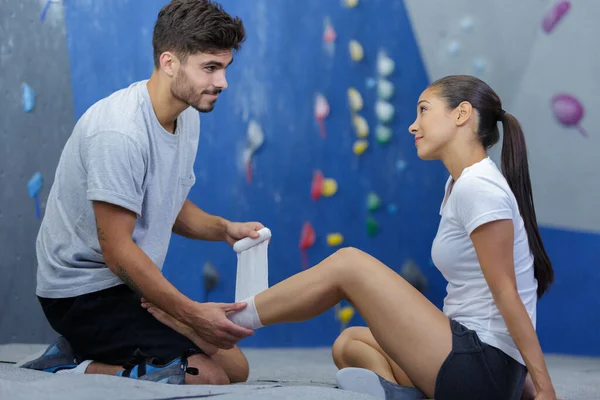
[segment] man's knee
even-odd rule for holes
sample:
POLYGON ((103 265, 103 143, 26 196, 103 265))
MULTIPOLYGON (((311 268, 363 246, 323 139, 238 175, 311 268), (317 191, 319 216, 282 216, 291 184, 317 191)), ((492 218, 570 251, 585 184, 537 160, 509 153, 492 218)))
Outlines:
POLYGON ((212 358, 225 372, 231 383, 238 383, 247 381, 249 374, 249 364, 247 359, 241 350, 237 346, 229 350, 219 350, 212 358))
POLYGON ((186 372, 186 384, 207 385, 225 385, 230 384, 230 380, 224 370, 212 359, 205 355, 198 354, 188 357, 188 367, 192 367, 198 369, 198 375, 193 375, 186 372))

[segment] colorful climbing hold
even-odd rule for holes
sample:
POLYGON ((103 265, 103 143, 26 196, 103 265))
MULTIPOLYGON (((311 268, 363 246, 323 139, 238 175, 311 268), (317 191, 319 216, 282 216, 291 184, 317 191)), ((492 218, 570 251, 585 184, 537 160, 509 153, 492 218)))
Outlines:
POLYGON ((450 56, 456 56, 459 52, 461 47, 460 42, 455 40, 449 43, 446 49, 447 54, 450 56))
POLYGON ((486 64, 485 60, 481 59, 475 59, 473 62, 473 67, 474 73, 476 76, 480 76, 485 72, 486 64))
POLYGON ((346 306, 341 308, 338 315, 338 319, 339 319, 343 326, 348 326, 348 324, 354 315, 354 308, 350 306, 346 306))
POLYGON ((376 128, 376 138, 379 144, 386 144, 390 141, 392 134, 392 129, 384 125, 378 125, 376 128))
POLYGON ((299 246, 299 248, 302 254, 302 264, 304 269, 308 268, 308 261, 306 252, 308 248, 314 245, 316 239, 316 235, 314 230, 311 224, 308 221, 304 223, 301 233, 301 236, 299 246))
POLYGON ((352 121, 357 137, 364 139, 369 136, 369 127, 367 122, 365 118, 357 114, 352 117, 352 121))
POLYGON ((387 77, 392 74, 395 68, 395 63, 387 54, 383 49, 378 52, 377 63, 377 70, 380 76, 387 77))
POLYGON ((333 247, 340 246, 343 242, 343 235, 340 233, 331 233, 327 235, 327 242, 328 246, 333 247))
POLYGON ((460 22, 460 25, 464 32, 471 32, 474 24, 473 19, 473 18, 469 16, 465 16, 460 22))
POLYGON ((348 99, 350 107, 353 112, 357 112, 361 110, 363 108, 364 102, 363 104, 363 99, 359 91, 354 88, 349 88, 347 91, 348 99))
POLYGON ((322 195, 325 197, 330 197, 336 194, 338 189, 337 181, 335 179, 331 178, 327 178, 323 180, 322 195))
POLYGON ((220 277, 218 271, 212 263, 209 261, 204 264, 203 269, 203 275, 205 294, 205 302, 208 302, 208 294, 213 291, 220 281, 220 277))
POLYGON ((316 201, 317 200, 321 197, 323 191, 323 187, 324 177, 321 171, 320 170, 316 170, 313 175, 313 177, 311 185, 311 196, 312 200, 316 201))
POLYGON ((566 14, 569 10, 571 5, 570 1, 560 1, 546 12, 542 21, 542 28, 546 33, 550 33, 553 30, 566 14))
POLYGON ((35 93, 33 89, 26 83, 22 83, 22 102, 23 108, 25 112, 31 112, 35 106, 35 93))
POLYGON ((246 164, 246 178, 248 183, 252 183, 252 167, 251 162, 254 155, 263 144, 264 142, 264 134, 261 127, 255 120, 251 120, 248 126, 247 133, 247 142, 246 149, 244 153, 244 160, 246 164))
POLYGON ((400 275, 408 282, 419 291, 423 293, 427 287, 428 281, 424 274, 418 266, 413 260, 409 259, 404 263, 400 272, 400 275))
POLYGON ((370 89, 374 88, 377 84, 377 80, 376 79, 372 77, 368 77, 367 79, 366 77, 365 83, 366 87, 370 89))
POLYGON ((349 45, 349 50, 352 61, 359 62, 364 58, 364 51, 362 46, 358 41, 354 40, 350 40, 349 45))
POLYGON ((395 89, 393 83, 389 81, 384 79, 380 79, 377 83, 377 93, 379 98, 384 100, 388 100, 393 96, 395 89))
POLYGON ((353 8, 357 6, 358 4, 358 0, 343 0, 343 3, 345 7, 349 8, 353 8))
POLYGON ((39 193, 43 185, 43 178, 40 172, 36 172, 30 179, 28 182, 28 188, 29 196, 34 199, 35 203, 36 216, 39 220, 41 214, 40 210, 39 199, 39 193))
POLYGON ((355 155, 361 155, 365 152, 368 147, 368 142, 365 140, 357 140, 353 145, 353 151, 355 155))
POLYGON ((396 169, 400 172, 404 171, 406 169, 407 165, 406 161, 402 159, 398 159, 396 163, 396 169))
POLYGON ((315 118, 319 124, 321 135, 324 139, 327 135, 324 121, 327 118, 330 112, 330 107, 324 95, 317 93, 315 100, 314 113, 315 118))
POLYGON ((368 236, 372 237, 376 235, 378 231, 378 225, 375 219, 371 217, 368 217, 366 221, 366 225, 368 236))
POLYGON ((589 136, 586 130, 580 126, 580 122, 584 115, 584 108, 580 101, 572 95, 562 93, 564 94, 558 94, 552 97, 551 102, 552 110, 556 119, 563 125, 569 127, 573 127, 579 131, 581 135, 587 137, 589 136))
POLYGON ((395 111, 394 106, 388 102, 383 100, 377 100, 375 107, 375 111, 378 118, 382 123, 386 123, 390 122, 393 118, 395 111))
POLYGON ((335 41, 337 36, 330 19, 331 18, 327 17, 324 20, 324 26, 323 41, 327 43, 331 43, 335 41))
POLYGON ((387 206, 387 210, 389 214, 393 215, 397 214, 397 206, 394 204, 392 203, 387 206))
POLYGON ((372 192, 370 192, 367 197, 367 207, 370 212, 377 210, 381 205, 381 201, 379 197, 376 193, 372 192))
POLYGON ((323 44, 324 49, 326 53, 332 56, 335 50, 335 43, 337 35, 330 18, 325 16, 324 21, 323 44))

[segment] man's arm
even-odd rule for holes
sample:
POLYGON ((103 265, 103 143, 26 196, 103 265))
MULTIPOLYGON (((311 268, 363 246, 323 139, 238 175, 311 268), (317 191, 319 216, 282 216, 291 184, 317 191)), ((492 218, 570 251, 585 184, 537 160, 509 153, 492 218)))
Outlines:
POLYGON ((187 198, 178 216, 172 229, 174 233, 187 238, 210 241, 222 241, 226 240, 227 228, 230 222, 223 218, 206 213, 194 204, 187 198))
POLYGON ((243 338, 253 334, 253 331, 234 325, 226 316, 226 312, 243 309, 246 303, 223 304, 209 303, 197 303, 186 297, 167 281, 152 260, 134 243, 132 236, 136 222, 136 214, 126 209, 109 203, 93 201, 93 205, 96 221, 98 237, 106 265, 126 284, 140 296, 146 299, 179 320, 189 325, 206 341, 220 348, 229 349, 243 338))
POLYGON ((172 230, 178 235, 192 239, 211 241, 225 241, 232 246, 236 241, 246 237, 255 238, 259 237, 257 231, 265 227, 261 223, 255 222, 247 222, 243 223, 235 222, 231 222, 223 218, 209 214, 205 212, 195 205, 188 198, 185 202, 177 218, 172 230))

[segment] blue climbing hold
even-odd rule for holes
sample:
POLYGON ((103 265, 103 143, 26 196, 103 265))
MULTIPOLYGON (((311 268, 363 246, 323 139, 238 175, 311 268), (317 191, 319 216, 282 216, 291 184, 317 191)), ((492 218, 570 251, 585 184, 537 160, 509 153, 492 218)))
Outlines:
POLYGON ((22 97, 23 107, 25 112, 31 112, 33 109, 35 105, 35 93, 33 89, 26 83, 23 83, 22 88, 22 97))
POLYGON ((35 199, 36 216, 39 220, 40 216, 39 198, 38 194, 42 187, 43 183, 43 178, 40 172, 36 172, 30 179, 28 183, 29 196, 35 199))

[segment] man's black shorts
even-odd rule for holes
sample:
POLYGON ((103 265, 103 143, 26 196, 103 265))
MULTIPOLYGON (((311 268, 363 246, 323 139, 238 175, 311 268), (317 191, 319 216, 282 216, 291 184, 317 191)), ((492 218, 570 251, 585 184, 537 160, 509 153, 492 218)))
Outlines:
POLYGON ((44 312, 52 328, 67 339, 79 361, 91 360, 112 365, 127 365, 139 361, 140 353, 147 357, 156 357, 166 363, 176 358, 195 353, 203 353, 193 342, 158 321, 142 307, 139 296, 126 285, 121 285, 107 289, 75 297, 55 299, 38 297, 44 312))

